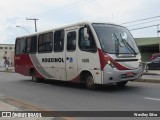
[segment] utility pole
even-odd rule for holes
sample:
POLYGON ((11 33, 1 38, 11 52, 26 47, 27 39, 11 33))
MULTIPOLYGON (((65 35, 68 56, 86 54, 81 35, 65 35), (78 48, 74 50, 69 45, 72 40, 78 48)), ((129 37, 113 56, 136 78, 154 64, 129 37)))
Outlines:
POLYGON ((159 31, 160 33, 159 26, 159 25, 157 25, 157 37, 159 37, 159 31))
POLYGON ((26 18, 26 20, 34 20, 35 26, 35 32, 37 32, 37 28, 36 21, 40 19, 32 18, 26 18))

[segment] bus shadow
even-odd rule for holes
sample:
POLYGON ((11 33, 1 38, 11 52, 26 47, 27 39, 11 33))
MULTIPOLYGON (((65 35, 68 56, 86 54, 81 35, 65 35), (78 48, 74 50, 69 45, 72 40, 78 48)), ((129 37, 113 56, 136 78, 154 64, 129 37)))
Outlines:
POLYGON ((132 91, 130 92, 141 90, 139 89, 143 89, 139 86, 127 84, 126 86, 122 87, 119 86, 115 84, 103 85, 98 85, 96 89, 94 90, 90 90, 86 88, 84 84, 79 84, 71 82, 62 81, 54 80, 43 80, 36 82, 31 81, 33 80, 26 80, 24 81, 35 83, 47 84, 53 86, 61 87, 69 89, 79 89, 84 90, 104 92, 120 92, 129 91, 127 92, 132 91))
POLYGON ((100 86, 100 88, 96 90, 103 92, 117 92, 115 93, 120 92, 127 92, 125 91, 129 92, 132 92, 137 91, 141 89, 139 86, 135 86, 131 85, 133 86, 129 85, 128 85, 121 87, 117 85, 113 84, 114 85, 106 85, 100 86))

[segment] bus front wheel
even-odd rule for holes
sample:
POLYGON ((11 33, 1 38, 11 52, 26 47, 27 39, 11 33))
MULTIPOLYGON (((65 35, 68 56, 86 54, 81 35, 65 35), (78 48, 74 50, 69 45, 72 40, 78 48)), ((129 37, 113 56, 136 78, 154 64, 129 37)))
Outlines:
POLYGON ((93 76, 89 74, 85 77, 86 79, 85 84, 88 89, 93 89, 91 90, 96 89, 96 84, 94 82, 93 76))

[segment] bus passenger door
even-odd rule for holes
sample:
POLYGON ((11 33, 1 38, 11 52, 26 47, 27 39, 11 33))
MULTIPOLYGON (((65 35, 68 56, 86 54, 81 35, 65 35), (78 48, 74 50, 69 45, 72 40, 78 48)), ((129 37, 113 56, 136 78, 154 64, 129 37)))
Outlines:
POLYGON ((66 45, 66 69, 67 81, 71 81, 76 82, 76 78, 78 74, 77 73, 77 49, 76 51, 77 47, 75 47, 79 44, 77 43, 78 39, 78 34, 77 36, 78 31, 77 29, 73 29, 71 30, 67 30, 66 33, 66 42, 67 40, 66 45))

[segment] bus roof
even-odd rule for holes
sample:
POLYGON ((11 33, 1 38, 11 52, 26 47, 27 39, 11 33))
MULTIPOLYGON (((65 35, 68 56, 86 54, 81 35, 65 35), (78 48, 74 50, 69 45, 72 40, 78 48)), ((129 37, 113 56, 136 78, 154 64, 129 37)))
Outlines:
MULTIPOLYGON (((21 38, 25 37, 32 36, 39 34, 43 34, 44 33, 53 31, 58 30, 65 29, 71 27, 77 26, 77 25, 81 26, 82 24, 82 26, 87 25, 89 25, 93 23, 103 23, 108 24, 117 25, 117 24, 106 22, 96 22, 86 21, 82 21, 84 22, 73 23, 75 24, 65 25, 60 27, 54 28, 47 30, 45 30, 38 32, 31 33, 26 35, 17 37, 17 38, 21 38)), ((119 24, 118 26, 120 26, 119 24)))

